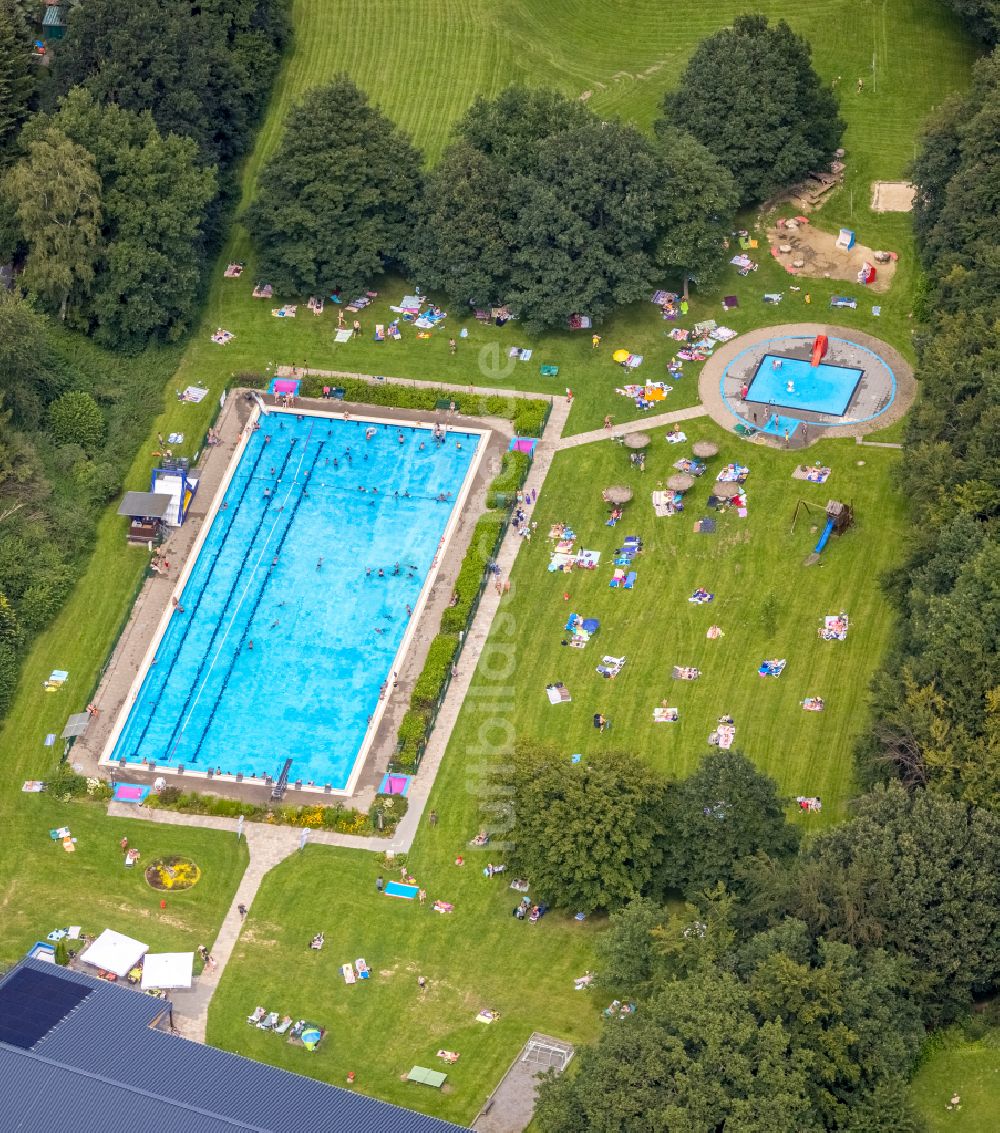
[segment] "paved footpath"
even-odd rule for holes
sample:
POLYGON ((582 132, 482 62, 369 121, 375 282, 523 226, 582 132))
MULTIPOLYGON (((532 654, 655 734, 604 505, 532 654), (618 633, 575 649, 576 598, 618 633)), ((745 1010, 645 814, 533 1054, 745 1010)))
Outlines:
POLYGON ((700 404, 695 406, 658 414, 614 426, 611 430, 604 428, 574 435, 559 440, 556 446, 558 450, 568 449, 630 433, 651 430, 656 428, 702 417, 707 415, 706 409, 700 404))

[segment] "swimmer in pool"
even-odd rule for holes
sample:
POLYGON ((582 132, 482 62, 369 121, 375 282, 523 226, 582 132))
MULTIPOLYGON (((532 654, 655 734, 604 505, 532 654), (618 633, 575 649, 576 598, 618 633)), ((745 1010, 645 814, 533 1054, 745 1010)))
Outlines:
POLYGON ((316 567, 316 571, 319 572, 322 568, 324 559, 321 556, 317 561, 316 567))

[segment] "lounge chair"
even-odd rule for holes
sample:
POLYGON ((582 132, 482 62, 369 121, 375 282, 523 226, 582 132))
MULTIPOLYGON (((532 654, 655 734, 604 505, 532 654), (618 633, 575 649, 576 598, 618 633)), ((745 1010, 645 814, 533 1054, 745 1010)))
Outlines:
POLYGON ((279 1021, 279 1014, 276 1012, 270 1012, 259 1022, 256 1024, 259 1029, 269 1030, 273 1029, 279 1021))
POLYGON ((252 1014, 247 1017, 247 1022, 252 1025, 259 1025, 266 1015, 265 1009, 261 1006, 257 1006, 252 1014))
POLYGON ((362 958, 358 958, 355 962, 355 968, 358 978, 362 980, 368 980, 370 977, 370 971, 365 960, 362 958))
POLYGON ((280 1024, 273 1028, 273 1033, 283 1035, 289 1030, 292 1025, 293 1021, 290 1016, 286 1015, 282 1020, 280 1024))
POLYGON ((607 679, 612 679, 618 675, 626 663, 627 658, 623 656, 621 657, 604 656, 601 663, 597 666, 595 671, 607 679))
POLYGON ((623 589, 627 589, 630 590, 634 588, 637 577, 637 573, 633 571, 628 573, 623 585, 623 589))

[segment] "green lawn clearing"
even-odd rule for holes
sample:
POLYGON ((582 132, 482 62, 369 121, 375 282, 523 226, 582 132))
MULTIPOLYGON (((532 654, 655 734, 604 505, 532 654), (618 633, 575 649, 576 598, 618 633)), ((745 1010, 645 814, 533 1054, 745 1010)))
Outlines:
POLYGON ((980 1041, 964 1041, 959 1033, 946 1037, 927 1057, 915 1078, 912 1087, 912 1096, 932 1133, 984 1133, 995 1128, 1000 1107, 1000 1031, 993 1027, 980 1041), (951 1098, 956 1095, 961 1099, 957 1106, 951 1106, 951 1098))
POLYGON ((606 746, 637 750, 668 775, 685 775, 695 766, 715 719, 726 710, 737 720, 737 743, 790 794, 820 795, 824 811, 805 820, 813 828, 842 818, 851 789, 851 746, 865 721, 866 682, 884 650, 890 619, 877 587, 877 574, 893 562, 904 512, 888 483, 896 452, 860 449, 853 441, 825 442, 816 455, 835 469, 827 486, 791 480, 795 456, 736 441, 705 420, 687 425, 688 440, 713 439, 724 445, 714 470, 731 457, 751 466, 748 519, 723 514, 715 536, 696 535, 690 529, 708 492, 708 475, 688 494, 689 510, 681 516, 654 520, 648 495, 689 445, 667 445, 658 430, 643 474, 629 470, 626 451, 608 440, 557 454, 534 514, 540 527, 518 557, 510 599, 500 610, 428 802, 440 821, 422 828, 406 865, 429 896, 425 906, 376 893, 375 876, 396 877, 371 855, 310 847, 266 878, 210 1011, 210 1042, 340 1084, 352 1070, 359 1090, 460 1121, 471 1119, 533 1030, 584 1043, 594 1036, 604 1004, 601 991, 575 992, 572 979, 592 966, 592 940, 602 921, 551 913, 532 926, 510 916, 517 899, 505 876, 486 880, 481 866, 504 859, 499 844, 478 851, 467 844, 481 826, 503 821, 484 796, 490 768, 508 738, 546 737, 585 757, 606 746), (321 1023, 329 1032, 315 1057, 247 1026, 243 1019, 257 1004, 321 1023), (798 498, 823 506, 830 496, 853 502, 860 518, 849 535, 832 539, 817 566, 801 563, 818 539, 819 513, 801 516, 793 535, 789 530, 798 498), (602 550, 602 564, 593 573, 548 574, 548 526, 557 520, 572 522, 583 546, 602 550), (611 551, 633 531, 646 540, 635 591, 610 590, 611 551), (419 1089, 400 1080, 412 1064, 438 1066, 437 1049, 459 1052, 443 1093, 419 1089), (637 493, 618 528, 607 529, 600 488, 610 483, 631 483, 637 493), (561 646, 571 611, 601 619, 601 631, 582 651, 561 646), (823 615, 844 609, 852 620, 847 642, 820 641, 815 631, 823 615), (375 973, 368 983, 345 986, 339 967, 362 956, 375 973), (605 681, 594 670, 605 652, 630 658, 618 679, 605 681), (755 670, 764 657, 787 657, 789 667, 779 679, 761 679, 755 670), (682 711, 679 724, 652 724, 652 707, 665 698, 682 711), (544 686, 563 680, 574 697, 570 704, 549 705, 544 686), (673 663, 695 665, 705 673, 696 683, 672 682, 673 663), (715 603, 695 607, 685 600, 698 584, 716 592, 715 603), (825 713, 806 713, 798 704, 809 693, 826 697, 825 713), (473 1021, 481 1006, 500 1011, 501 1021, 488 1027, 473 1021), (591 726, 597 709, 613 719, 612 731, 601 737, 591 726), (307 942, 321 929, 327 941, 322 952, 310 952, 307 942), (454 913, 436 914, 430 906, 438 897, 454 904, 454 913), (710 624, 723 625, 725 638, 706 640, 710 624), (430 981, 426 996, 416 989, 420 974, 430 981))
POLYGON ((690 444, 667 445, 662 428, 654 433, 644 474, 630 469, 627 451, 607 440, 557 454, 533 516, 539 528, 518 557, 507 619, 493 631, 514 641, 517 734, 550 739, 583 756, 605 747, 638 751, 670 776, 683 776, 693 769, 719 716, 729 712, 737 723, 736 743, 790 795, 821 796, 824 822, 840 819, 851 790, 851 750, 866 721, 867 684, 884 651, 892 619, 878 585, 878 575, 893 564, 905 526, 904 502, 892 493, 888 476, 898 453, 856 446, 853 440, 827 441, 810 449, 809 457, 834 468, 830 480, 822 486, 791 479, 797 456, 739 441, 704 419, 684 424, 688 440, 712 439, 722 450, 686 497, 683 515, 655 519, 649 496, 672 472, 672 462, 690 452, 690 444), (730 459, 749 466, 747 519, 729 510, 718 518, 716 535, 694 534, 693 521, 703 516, 714 473, 730 459), (560 521, 572 525, 578 546, 602 552, 597 570, 549 574, 549 526, 560 521), (858 520, 848 534, 830 540, 817 565, 803 566, 824 525, 823 507, 830 498, 852 503, 858 520), (640 535, 646 548, 632 566, 638 577, 633 591, 609 588, 614 550, 628 533, 640 535), (636 493, 617 528, 606 528, 601 488, 618 483, 630 485, 636 493), (583 650, 565 647, 569 614, 600 619, 601 628, 583 650), (844 611, 850 615, 850 633, 845 642, 820 640, 817 633, 822 617, 844 611), (629 658, 619 677, 606 681, 595 670, 604 654, 629 658), (663 701, 681 711, 678 724, 653 724, 651 711, 663 701), (568 686, 573 702, 550 706, 544 690, 556 680, 568 686), (761 660, 786 658, 788 667, 778 679, 756 674, 761 660), (703 675, 692 682, 671 680, 672 666, 695 666, 703 675), (799 702, 808 696, 823 696, 827 708, 821 713, 803 711, 799 702), (707 606, 687 601, 697 586, 717 595, 707 606), (612 720, 612 731, 601 734, 592 727, 596 711, 612 720), (792 518, 800 498, 815 506, 801 510, 793 533, 792 518), (705 632, 717 624, 725 637, 709 641, 705 632))
POLYGON ((520 896, 508 888, 509 874, 488 880, 480 873, 491 851, 468 849, 465 843, 478 829, 474 798, 464 792, 462 764, 450 757, 434 795, 442 800, 440 825, 421 834, 419 850, 409 856, 409 869, 428 894, 425 905, 376 893, 375 880, 381 872, 387 881, 400 876, 396 868, 378 865, 373 854, 309 847, 266 876, 211 1006, 207 1040, 232 1051, 342 1085, 353 1070, 358 1091, 463 1123, 471 1120, 533 1030, 583 1041, 595 1037, 602 1003, 598 990, 574 991, 573 979, 592 966, 591 944, 598 925, 550 913, 533 925, 510 916, 520 896), (247 1025, 245 1018, 258 1005, 319 1024, 328 1032, 314 1055, 247 1025), (413 1064, 445 1071, 449 1080, 440 1092, 404 1081, 413 1064), (340 967, 361 957, 368 963, 372 978, 347 986, 340 967), (486 1025, 474 1018, 483 1007, 500 1013, 499 1021, 486 1025), (322 951, 309 950, 309 942, 318 930, 326 934, 322 951), (454 904, 454 912, 440 914, 431 907, 438 898, 454 904), (452 1066, 436 1056, 439 1049, 460 1054, 452 1066), (426 992, 417 988, 420 975, 427 980, 426 992), (464 866, 454 864, 459 853, 467 859, 464 866))
POLYGON ((0 847, 0 962, 11 962, 53 929, 79 923, 88 933, 111 927, 144 940, 154 949, 193 949, 200 943, 211 944, 247 864, 247 850, 232 837, 210 830, 111 820, 99 804, 58 801, 45 795, 21 794, 24 779, 45 779, 55 767, 63 743, 45 747, 46 735, 60 734, 70 714, 84 709, 106 655, 121 626, 146 567, 148 554, 125 546, 122 520, 109 511, 99 526, 94 555, 87 573, 52 627, 37 640, 22 673, 18 694, 0 735, 0 760, 5 770, 0 802, 5 823, 0 847), (140 866, 171 853, 191 856, 203 870, 200 882, 191 891, 166 897, 166 909, 159 908, 162 897, 146 884, 140 866), (78 844, 72 855, 49 838, 48 830, 68 825, 78 844), (137 867, 126 870, 118 843, 123 834, 143 854, 137 867), (56 692, 47 693, 42 685, 53 668, 69 670, 69 682, 56 692))

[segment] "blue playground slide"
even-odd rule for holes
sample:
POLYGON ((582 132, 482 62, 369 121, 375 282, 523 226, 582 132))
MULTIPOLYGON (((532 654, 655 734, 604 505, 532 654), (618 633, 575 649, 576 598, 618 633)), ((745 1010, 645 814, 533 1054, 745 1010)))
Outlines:
POLYGON ((827 542, 834 525, 834 520, 829 518, 815 549, 815 553, 818 554, 822 552, 827 542))

